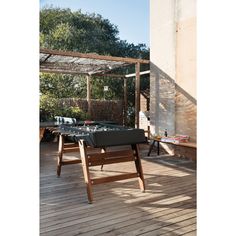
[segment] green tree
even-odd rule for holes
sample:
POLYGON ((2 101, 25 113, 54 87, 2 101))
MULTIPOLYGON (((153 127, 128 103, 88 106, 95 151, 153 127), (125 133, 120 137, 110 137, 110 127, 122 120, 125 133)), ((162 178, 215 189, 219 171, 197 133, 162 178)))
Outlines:
POLYGON ((54 75, 56 74, 46 73, 41 73, 40 76, 40 90, 41 94, 45 94, 55 98, 69 98, 73 97, 78 98, 86 98, 86 80, 84 76, 64 75, 60 74, 54 75))
MULTIPOLYGON (((142 58, 149 59, 149 49, 143 44, 134 45, 129 43, 125 40, 121 40, 118 35, 119 33, 117 26, 111 23, 100 15, 96 14, 83 14, 80 10, 73 12, 69 9, 63 9, 51 7, 47 7, 40 10, 40 48, 77 51, 85 53, 97 53, 103 55, 119 56, 124 57, 142 58)), ((40 73, 40 90, 41 94, 53 98, 73 97, 78 98, 86 98, 86 79, 82 76, 78 76, 40 73)), ((109 86, 109 91, 105 93, 106 99, 119 99, 123 98, 123 80, 106 78, 93 78, 92 83, 92 98, 103 99, 104 95, 103 86, 109 86)), ((128 79, 128 101, 131 112, 134 106, 134 95, 135 91, 133 79, 128 79)), ((117 72, 122 73, 134 73, 134 66, 123 69, 118 69, 117 72)), ((141 88, 147 88, 149 84, 146 79, 141 79, 141 88)), ((142 65, 141 70, 149 69, 147 65, 142 65)))

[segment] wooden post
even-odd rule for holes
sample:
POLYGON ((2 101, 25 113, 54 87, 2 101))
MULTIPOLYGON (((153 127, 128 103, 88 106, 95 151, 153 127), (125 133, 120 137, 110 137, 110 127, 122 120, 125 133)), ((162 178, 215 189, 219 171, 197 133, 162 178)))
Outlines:
POLYGON ((87 97, 88 109, 88 113, 91 119, 91 76, 89 75, 86 76, 87 80, 87 97))
POLYGON ((123 87, 124 91, 124 111, 123 116, 124 114, 123 121, 123 125, 126 125, 127 123, 127 109, 128 105, 127 94, 127 80, 128 79, 124 78, 124 89, 123 87))
POLYGON ((139 62, 135 64, 136 79, 135 82, 135 128, 139 128, 139 119, 140 103, 140 64, 139 62))

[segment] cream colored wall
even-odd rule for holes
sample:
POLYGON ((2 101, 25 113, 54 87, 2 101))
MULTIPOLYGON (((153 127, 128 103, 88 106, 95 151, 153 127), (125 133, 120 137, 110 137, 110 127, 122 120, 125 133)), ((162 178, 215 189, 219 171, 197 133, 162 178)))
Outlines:
POLYGON ((176 44, 176 80, 179 85, 183 86, 183 89, 196 99, 196 0, 178 0, 176 7, 176 25, 177 29, 176 44))
POLYGON ((150 86, 150 116, 151 132, 162 133, 166 127, 170 134, 186 134, 191 136, 192 141, 196 141, 196 52, 196 0, 150 0, 150 57, 151 63, 150 86))
POLYGON ((196 0, 178 0, 176 7, 176 50, 176 97, 175 114, 176 118, 175 123, 176 134, 186 134, 190 136, 192 142, 196 142, 196 125, 197 127, 196 118, 197 114, 196 95, 196 32, 196 0))
POLYGON ((166 73, 172 78, 175 78, 175 51, 176 43, 175 36, 176 38, 175 29, 175 0, 150 0, 150 8, 151 12, 150 19, 150 41, 151 49, 150 54, 151 62, 158 66, 162 70, 166 73))
POLYGON ((170 134, 175 134, 175 82, 174 84, 176 70, 175 69, 176 62, 175 51, 176 44, 175 19, 175 0, 150 0, 150 49, 151 47, 150 58, 151 63, 150 67, 151 71, 150 76, 150 127, 151 133, 163 133, 166 128, 170 134))

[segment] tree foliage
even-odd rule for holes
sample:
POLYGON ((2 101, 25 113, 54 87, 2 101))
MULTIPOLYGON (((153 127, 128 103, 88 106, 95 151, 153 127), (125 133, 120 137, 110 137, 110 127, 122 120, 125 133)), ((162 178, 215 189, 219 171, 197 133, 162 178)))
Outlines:
POLYGON ((40 76, 40 90, 41 94, 45 94, 54 98, 69 98, 73 97, 82 98, 86 98, 86 81, 85 77, 81 76, 67 75, 57 74, 57 75, 49 73, 41 73, 40 76))
MULTIPOLYGON (((96 53, 104 55, 139 58, 149 59, 149 49, 143 44, 135 45, 119 38, 119 31, 116 25, 112 24, 108 19, 104 19, 100 14, 83 14, 80 10, 73 12, 69 9, 64 9, 51 7, 47 7, 40 10, 40 47, 44 48, 62 50, 78 51, 84 53, 96 53)), ((72 97, 85 98, 86 96, 86 79, 82 76, 78 76, 40 73, 40 90, 41 94, 54 98, 72 97)), ((98 99, 103 99, 104 95, 103 86, 109 86, 109 90, 105 95, 105 99, 118 99, 123 98, 123 81, 118 79, 98 78, 94 78, 92 82, 92 97, 98 99)), ((134 105, 134 84, 132 79, 128 79, 128 87, 129 95, 128 99, 130 108, 134 105)), ((141 82, 141 87, 146 88, 149 86, 148 80, 142 79, 141 82)), ((134 73, 134 66, 132 67, 125 68, 125 73, 134 73)), ((142 65, 142 70, 147 69, 147 65, 142 65)), ((124 73, 123 68, 118 72, 124 73)))

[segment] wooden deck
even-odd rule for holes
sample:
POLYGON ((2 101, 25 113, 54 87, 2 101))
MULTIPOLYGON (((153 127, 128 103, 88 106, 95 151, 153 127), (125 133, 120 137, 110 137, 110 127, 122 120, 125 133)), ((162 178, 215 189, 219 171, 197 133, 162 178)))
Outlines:
MULTIPOLYGON (((159 163, 155 153, 147 158, 148 146, 142 146, 141 153, 146 186, 146 192, 142 193, 139 188, 138 179, 131 179, 94 186, 93 190, 94 196, 94 204, 88 204, 86 190, 84 182, 81 164, 68 165, 62 167, 61 177, 56 177, 57 153, 57 143, 40 143, 40 235, 56 236, 61 235, 67 236, 78 235, 155 235, 171 236, 182 235, 196 235, 196 175, 195 171, 159 163)), ((92 168, 92 175, 96 177, 101 175, 108 176, 115 173, 119 174, 127 172, 134 168, 133 163, 121 163, 105 166, 102 172, 98 166, 92 168)), ((77 153, 66 154, 69 159, 80 155, 77 153)))

